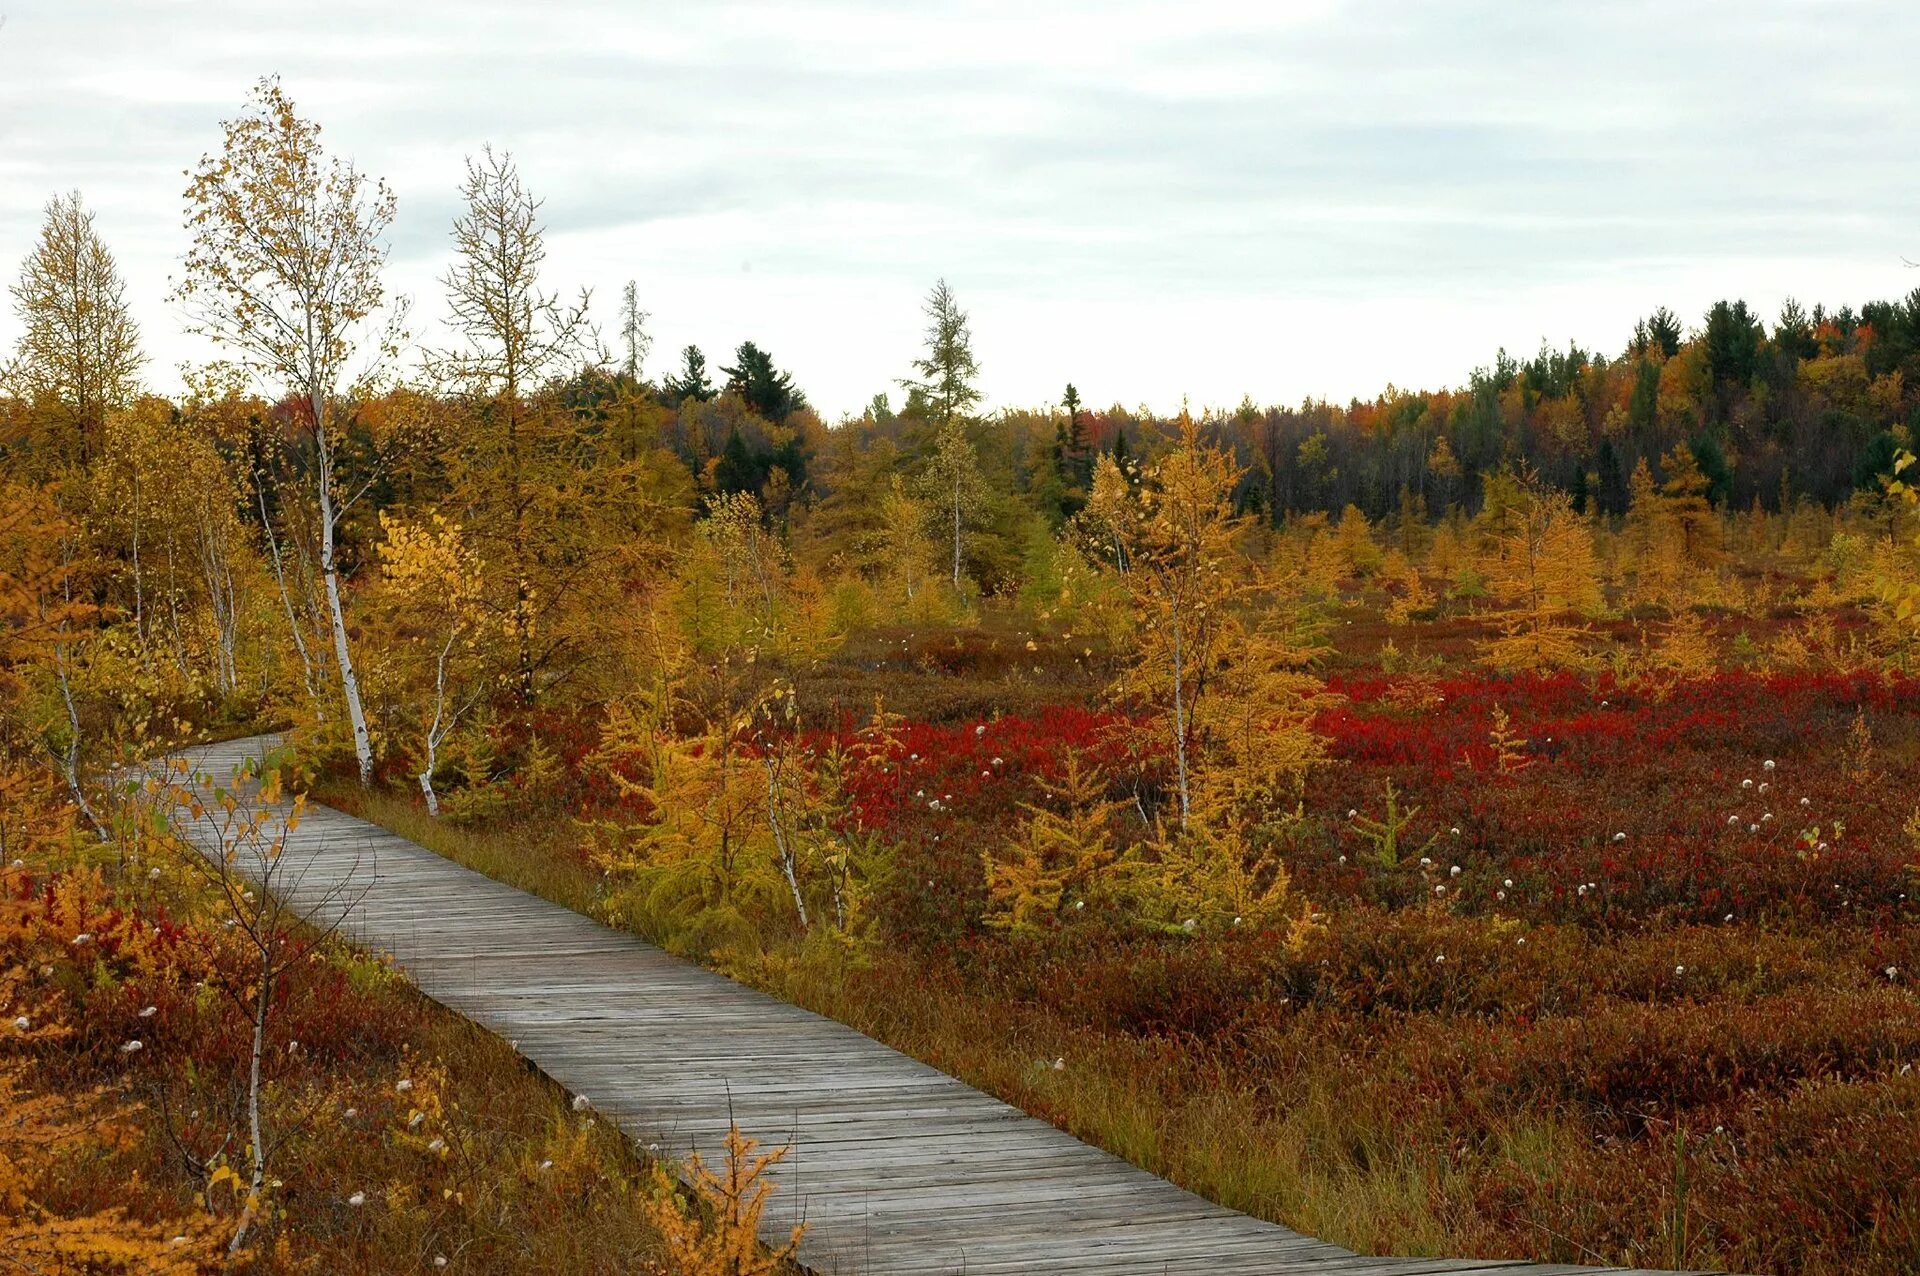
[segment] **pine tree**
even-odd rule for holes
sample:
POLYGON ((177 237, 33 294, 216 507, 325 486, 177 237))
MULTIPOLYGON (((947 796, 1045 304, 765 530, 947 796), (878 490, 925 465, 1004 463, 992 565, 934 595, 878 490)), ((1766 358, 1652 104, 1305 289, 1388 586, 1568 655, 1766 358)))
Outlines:
POLYGON ((791 375, 778 369, 767 353, 748 340, 737 347, 734 365, 721 370, 728 377, 726 388, 740 395, 752 410, 774 426, 783 423, 790 414, 807 406, 806 397, 794 386, 791 375))
POLYGON ((706 357, 697 345, 687 345, 682 352, 682 368, 678 374, 670 374, 662 380, 662 393, 669 404, 676 407, 687 400, 706 401, 714 397, 715 391, 708 379, 706 357))

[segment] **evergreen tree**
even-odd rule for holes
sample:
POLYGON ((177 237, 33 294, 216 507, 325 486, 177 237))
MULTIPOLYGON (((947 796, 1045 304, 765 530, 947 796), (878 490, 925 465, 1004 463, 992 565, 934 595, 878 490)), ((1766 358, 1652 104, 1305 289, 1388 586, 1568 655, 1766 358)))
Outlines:
POLYGON ((1600 514, 1617 517, 1627 512, 1629 501, 1628 481, 1622 461, 1612 439, 1601 439, 1596 461, 1597 483, 1596 503, 1600 514))
POLYGON ((684 348, 682 370, 677 374, 670 374, 663 379, 662 392, 670 406, 676 406, 689 399, 705 401, 714 397, 714 388, 708 380, 706 358, 697 345, 689 345, 684 348))
POLYGON ((794 385, 790 375, 776 368, 769 354, 748 340, 737 347, 734 366, 722 368, 728 378, 727 388, 739 394, 755 412, 768 422, 778 424, 793 412, 807 406, 806 398, 794 385))
POLYGON ((1643 356, 1656 349, 1662 358, 1670 358, 1677 354, 1682 340, 1683 332, 1679 318, 1663 305, 1646 319, 1636 323, 1633 342, 1629 347, 1632 354, 1643 356))
POLYGON ((764 471, 756 462, 739 430, 736 426, 730 431, 714 470, 714 484, 721 493, 756 492, 764 478, 764 471))

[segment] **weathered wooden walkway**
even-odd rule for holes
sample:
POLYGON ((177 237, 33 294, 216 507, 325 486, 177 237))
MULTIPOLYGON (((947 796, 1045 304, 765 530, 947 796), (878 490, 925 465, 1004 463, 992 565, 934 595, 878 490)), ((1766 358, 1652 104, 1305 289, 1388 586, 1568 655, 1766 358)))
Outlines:
MULTIPOLYGON (((773 999, 566 909, 475 873, 378 827, 325 807, 314 807, 289 837, 283 861, 288 902, 310 907, 361 945, 390 953, 429 996, 513 1042, 520 1053, 635 1138, 667 1155, 718 1151, 731 1118, 768 1144, 793 1144, 769 1218, 770 1234, 807 1220, 803 1258, 821 1273, 1208 1273, 1354 1274, 1398 1276, 1446 1272, 1548 1276, 1596 1269, 1506 1262, 1363 1257, 1203 1200, 831 1020, 773 999)), ((198 770, 224 786, 242 759, 262 753, 270 736, 195 749, 189 756, 198 770)))

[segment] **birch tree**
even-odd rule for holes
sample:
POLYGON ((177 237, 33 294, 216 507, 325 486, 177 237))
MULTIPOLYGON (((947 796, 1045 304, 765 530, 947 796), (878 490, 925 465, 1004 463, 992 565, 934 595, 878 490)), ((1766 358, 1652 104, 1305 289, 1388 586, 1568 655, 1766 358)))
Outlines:
POLYGON ((346 622, 337 540, 341 519, 361 492, 346 493, 337 469, 337 444, 350 367, 358 355, 375 363, 396 353, 399 308, 389 308, 381 273, 388 254, 384 236, 396 206, 387 187, 322 149, 319 125, 300 117, 276 78, 259 81, 242 116, 225 122, 222 148, 202 158, 185 192, 186 222, 193 237, 173 296, 188 313, 191 329, 227 347, 254 376, 286 390, 303 409, 315 454, 312 480, 319 532, 318 568, 322 577, 338 677, 363 785, 372 781, 372 747, 346 622))
POLYGON ((430 815, 438 817, 440 808, 434 781, 442 746, 468 712, 480 701, 487 687, 485 654, 481 645, 487 622, 479 597, 484 565, 464 542, 461 528, 438 515, 413 523, 383 515, 384 538, 381 547, 382 591, 394 614, 393 632, 408 695, 420 701, 421 769, 416 777, 430 815))
POLYGON ((966 529, 980 518, 991 493, 980 471, 976 452, 966 430, 965 421, 955 417, 943 426, 936 442, 935 451, 921 479, 922 492, 940 512, 941 520, 951 532, 951 578, 955 590, 961 587, 966 529))

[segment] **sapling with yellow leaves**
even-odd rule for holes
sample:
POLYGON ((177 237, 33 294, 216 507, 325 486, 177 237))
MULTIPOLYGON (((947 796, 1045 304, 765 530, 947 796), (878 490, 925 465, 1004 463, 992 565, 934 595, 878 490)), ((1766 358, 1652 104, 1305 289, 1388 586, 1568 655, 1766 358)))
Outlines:
POLYGON ((490 684, 487 640, 493 629, 483 596, 485 566, 463 537, 461 527, 438 514, 414 522, 383 514, 384 539, 380 549, 381 591, 392 626, 394 664, 402 697, 418 704, 421 767, 416 778, 429 813, 437 817, 441 808, 434 783, 442 746, 486 692, 490 684))

